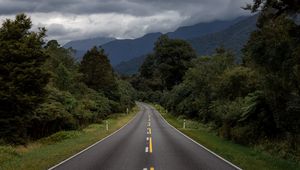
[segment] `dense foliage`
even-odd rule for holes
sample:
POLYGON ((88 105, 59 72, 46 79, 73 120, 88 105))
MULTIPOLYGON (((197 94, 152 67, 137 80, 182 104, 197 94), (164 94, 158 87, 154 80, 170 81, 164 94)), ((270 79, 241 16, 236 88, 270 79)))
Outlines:
POLYGON ((66 49, 61 47, 56 40, 51 40, 45 46, 43 43, 43 38, 45 34, 45 29, 41 29, 38 33, 29 31, 32 25, 30 18, 22 14, 17 16, 15 20, 6 20, 0 29, 0 134, 0 139, 4 142, 19 144, 20 143, 25 143, 29 140, 40 138, 61 130, 70 130, 84 127, 91 123, 101 121, 109 114, 119 112, 126 112, 126 108, 131 108, 134 103, 135 97, 135 92, 131 85, 115 75, 104 51, 95 47, 88 51, 81 63, 77 63, 72 56, 73 52, 72 49, 66 49))
POLYGON ((277 150, 280 156, 300 159, 299 151, 300 133, 300 48, 300 25, 296 18, 299 16, 299 1, 285 1, 267 0, 263 1, 257 0, 254 4, 246 7, 254 11, 261 9, 258 22, 258 29, 252 33, 248 42, 243 49, 243 63, 237 61, 233 53, 222 48, 217 49, 214 55, 197 57, 199 58, 190 57, 186 60, 176 59, 176 63, 181 63, 177 65, 171 62, 173 58, 174 51, 181 51, 178 56, 193 56, 185 50, 178 50, 178 47, 172 46, 164 47, 164 43, 157 42, 153 53, 148 56, 140 70, 140 76, 131 78, 132 84, 140 90, 140 99, 161 103, 170 113, 177 115, 183 115, 197 120, 208 125, 225 138, 246 145, 261 145, 268 146, 268 142, 273 144, 272 150, 277 150), (178 77, 177 81, 168 81, 167 77, 178 77), (180 69, 182 72, 172 70, 173 67, 180 69), (163 54, 158 50, 163 49, 163 54), (186 66, 181 69, 180 65, 186 66))
POLYGON ((22 14, 17 16, 15 20, 6 20, 0 29, 0 103, 1 107, 0 112, 0 136, 5 138, 6 140, 18 142, 24 142, 23 139, 27 137, 27 124, 34 115, 33 111, 43 101, 46 94, 44 88, 48 81, 49 75, 41 68, 47 58, 46 54, 42 52, 43 37, 45 36, 45 30, 41 28, 40 32, 31 32, 30 29, 32 25, 31 20, 26 16, 22 14))
POLYGON ((154 48, 154 52, 148 55, 140 69, 140 74, 132 78, 131 82, 136 89, 140 90, 140 94, 139 96, 142 100, 153 101, 157 101, 165 90, 170 90, 176 85, 181 83, 186 70, 191 66, 191 60, 196 58, 196 54, 190 45, 186 41, 177 39, 171 39, 167 36, 163 34, 157 41, 154 48))

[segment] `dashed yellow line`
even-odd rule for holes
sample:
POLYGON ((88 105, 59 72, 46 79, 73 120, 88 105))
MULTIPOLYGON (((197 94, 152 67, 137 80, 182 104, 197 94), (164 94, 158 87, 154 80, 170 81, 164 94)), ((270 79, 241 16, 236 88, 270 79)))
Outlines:
POLYGON ((147 128, 147 134, 150 134, 151 136, 151 128, 147 128))
MULTIPOLYGON (((152 153, 152 137, 150 137, 149 142, 149 152, 152 153)), ((150 167, 150 169, 151 169, 151 168, 150 167)))
POLYGON ((150 167, 150 170, 154 170, 154 167, 150 167))

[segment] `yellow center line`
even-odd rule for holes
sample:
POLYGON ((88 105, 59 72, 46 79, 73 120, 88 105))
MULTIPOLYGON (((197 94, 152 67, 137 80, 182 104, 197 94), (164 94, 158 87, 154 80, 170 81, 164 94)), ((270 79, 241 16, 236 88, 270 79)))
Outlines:
POLYGON ((154 170, 154 167, 150 167, 150 170, 154 170))
POLYGON ((148 133, 146 133, 151 135, 151 128, 147 128, 148 133))
MULTIPOLYGON (((152 153, 152 138, 150 136, 149 143, 149 152, 152 153)), ((151 168, 150 167, 150 169, 151 169, 151 168)))

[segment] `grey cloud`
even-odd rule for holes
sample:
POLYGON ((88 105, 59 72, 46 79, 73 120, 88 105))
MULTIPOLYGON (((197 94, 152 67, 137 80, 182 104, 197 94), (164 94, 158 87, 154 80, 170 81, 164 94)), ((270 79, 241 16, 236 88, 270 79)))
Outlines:
POLYGON ((174 10, 186 15, 194 12, 194 10, 201 9, 205 9, 211 7, 217 10, 223 6, 230 4, 232 6, 240 5, 242 1, 238 0, 0 0, 0 14, 14 14, 20 12, 26 12, 30 13, 37 12, 55 12, 77 14, 83 14, 106 13, 119 13, 128 14, 136 16, 148 16, 159 13, 159 12, 169 10, 174 10))
POLYGON ((70 32, 73 33, 79 33, 80 31, 80 29, 69 29, 65 28, 62 24, 51 24, 47 26, 47 34, 51 35, 52 36, 64 36, 70 33, 70 32))
POLYGON ((46 26, 48 33, 50 39, 54 38, 64 42, 69 40, 94 37, 99 36, 112 36, 122 38, 135 38, 150 32, 165 32, 172 31, 181 26, 195 24, 201 22, 206 22, 218 19, 221 20, 228 19, 243 15, 250 14, 240 8, 248 2, 252 2, 252 0, 0 0, 0 18, 4 16, 12 16, 18 13, 27 13, 32 17, 34 24, 46 26), (55 21, 56 18, 65 19, 62 21, 55 21), (111 16, 120 16, 115 18, 111 16))

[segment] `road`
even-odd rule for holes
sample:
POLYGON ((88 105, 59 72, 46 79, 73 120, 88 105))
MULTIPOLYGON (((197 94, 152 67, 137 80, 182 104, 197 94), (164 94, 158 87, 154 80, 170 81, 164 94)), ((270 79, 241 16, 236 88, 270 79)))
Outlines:
POLYGON ((219 169, 226 170, 238 168, 215 155, 186 137, 169 125, 153 107, 144 103, 138 103, 140 110, 133 120, 113 135, 98 143, 86 150, 50 169, 61 170, 198 170, 219 169))

